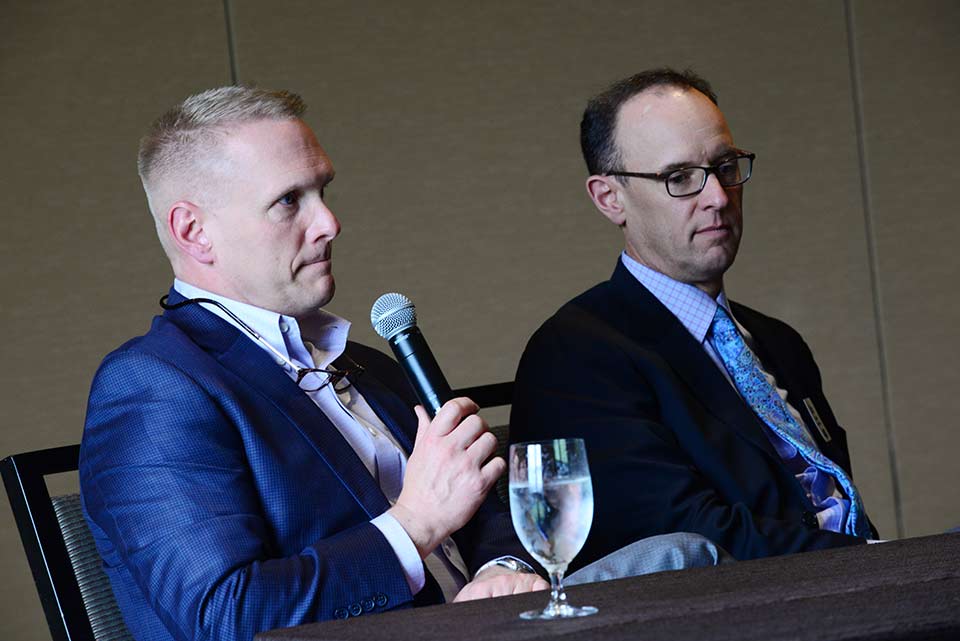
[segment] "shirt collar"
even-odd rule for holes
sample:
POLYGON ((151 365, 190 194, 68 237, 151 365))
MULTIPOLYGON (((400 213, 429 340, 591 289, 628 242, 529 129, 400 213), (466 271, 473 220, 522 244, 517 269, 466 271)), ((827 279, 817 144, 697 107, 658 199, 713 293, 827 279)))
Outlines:
POLYGON ((695 286, 677 281, 663 274, 641 264, 623 252, 620 257, 628 271, 662 303, 681 323, 699 343, 704 342, 716 312, 717 306, 722 305, 726 311, 732 315, 723 289, 714 300, 707 294, 695 286))
MULTIPOLYGON (((345 319, 321 309, 309 324, 309 336, 302 336, 300 324, 295 318, 234 300, 208 291, 175 278, 174 289, 186 298, 208 298, 221 303, 255 331, 275 349, 302 367, 325 367, 342 354, 345 349, 351 323, 345 319), (304 343, 305 339, 317 348, 315 352, 321 362, 316 362, 311 352, 304 343)), ((199 303, 206 309, 228 322, 269 353, 268 349, 253 337, 232 318, 215 305, 199 303)))

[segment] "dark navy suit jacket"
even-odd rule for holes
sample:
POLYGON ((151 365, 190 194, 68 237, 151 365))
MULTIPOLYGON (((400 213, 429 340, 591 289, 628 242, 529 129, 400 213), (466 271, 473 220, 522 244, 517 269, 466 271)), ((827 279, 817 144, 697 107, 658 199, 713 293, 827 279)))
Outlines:
MULTIPOLYGON (((813 507, 792 472, 787 469, 765 434, 766 428, 683 325, 619 262, 611 279, 592 288, 561 308, 532 336, 519 365, 510 428, 511 442, 559 437, 585 438, 595 497, 595 515, 589 538, 572 570, 642 537, 680 531, 699 533, 721 545, 739 560, 858 543, 865 540, 818 529, 813 507)), ((822 451, 847 470, 851 469, 845 436, 822 393, 820 375, 810 351, 798 333, 784 323, 737 304, 731 304, 735 317, 754 337, 761 361, 788 393, 788 401, 801 412, 822 451), (818 431, 803 399, 810 400, 829 434, 828 441, 818 431)))
MULTIPOLYGON (((443 602, 440 590, 428 572, 427 585, 414 599, 399 561, 387 541, 369 520, 387 510, 390 505, 360 459, 327 418, 260 346, 223 320, 194 304, 156 317, 149 332, 108 355, 94 378, 80 456, 81 491, 85 512, 126 622, 137 639, 251 639, 257 631, 332 618, 343 618, 412 605, 443 602)), ((376 350, 349 342, 346 353, 367 370, 354 382, 361 394, 409 453, 415 434, 414 400, 396 363, 376 350)), ((471 572, 484 562, 505 553, 526 558, 514 536, 508 516, 491 495, 471 522, 454 537, 471 572)), ((183 299, 171 290, 171 303, 183 299)))

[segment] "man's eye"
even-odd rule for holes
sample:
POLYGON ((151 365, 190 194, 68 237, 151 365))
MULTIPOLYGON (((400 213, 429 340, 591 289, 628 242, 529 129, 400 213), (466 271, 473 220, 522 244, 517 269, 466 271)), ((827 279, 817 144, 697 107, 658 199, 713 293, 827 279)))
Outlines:
POLYGON ((667 179, 673 185, 683 185, 688 184, 692 179, 694 173, 690 170, 679 170, 670 174, 667 179))
POLYGON ((298 201, 298 195, 294 192, 289 192, 281 197, 278 201, 279 204, 288 207, 296 205, 298 201))
POLYGON ((729 175, 736 174, 738 168, 738 164, 736 160, 730 160, 722 163, 717 166, 717 171, 722 174, 729 175))
POLYGON ((739 165, 737 160, 731 160, 718 165, 716 170, 718 178, 723 184, 738 182, 740 175, 739 165))

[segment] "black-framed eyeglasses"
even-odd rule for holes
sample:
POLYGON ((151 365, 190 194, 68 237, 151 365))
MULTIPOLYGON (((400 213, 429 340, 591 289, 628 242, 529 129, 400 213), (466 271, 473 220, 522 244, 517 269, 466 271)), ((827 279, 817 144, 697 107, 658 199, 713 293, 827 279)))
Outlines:
POLYGON ((604 175, 642 178, 656 180, 663 182, 669 195, 673 197, 685 197, 699 194, 704 188, 710 173, 716 175, 720 184, 725 187, 731 187, 743 184, 751 177, 753 164, 756 154, 744 152, 738 154, 734 157, 710 166, 694 166, 681 168, 664 172, 652 173, 644 173, 620 171, 610 171, 604 175))
POLYGON ((301 389, 307 392, 316 392, 328 385, 332 386, 335 392, 340 393, 350 388, 352 384, 351 379, 359 376, 364 372, 364 368, 344 354, 338 360, 348 360, 350 367, 344 369, 328 368, 303 368, 299 367, 274 347, 264 338, 229 309, 219 302, 208 298, 193 298, 172 304, 168 303, 168 296, 164 295, 159 302, 160 306, 166 310, 177 309, 188 305, 204 303, 214 305, 225 313, 256 340, 266 347, 284 363, 297 373, 296 383, 301 389), (312 376, 318 380, 305 387, 302 383, 308 376, 312 376))

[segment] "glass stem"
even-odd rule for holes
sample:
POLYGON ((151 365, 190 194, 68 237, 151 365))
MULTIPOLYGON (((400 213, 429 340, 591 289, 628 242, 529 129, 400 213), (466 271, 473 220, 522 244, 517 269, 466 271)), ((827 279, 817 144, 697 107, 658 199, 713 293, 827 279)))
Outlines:
POLYGON ((567 604, 565 591, 562 584, 562 580, 566 569, 562 569, 555 572, 550 572, 551 592, 551 599, 548 605, 547 610, 553 613, 559 613, 567 604))

